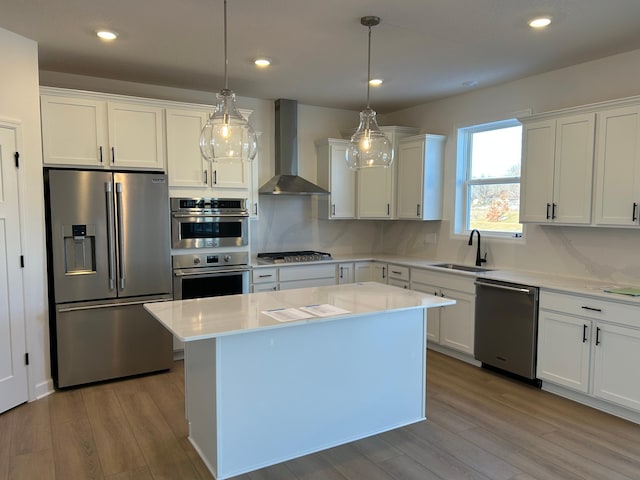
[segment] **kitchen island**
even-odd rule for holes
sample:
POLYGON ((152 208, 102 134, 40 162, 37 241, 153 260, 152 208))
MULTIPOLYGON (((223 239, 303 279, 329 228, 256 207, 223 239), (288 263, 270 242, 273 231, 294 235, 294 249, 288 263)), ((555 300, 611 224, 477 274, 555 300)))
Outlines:
POLYGON ((399 427, 425 419, 426 345, 427 309, 454 304, 452 300, 372 282, 146 304, 145 308, 185 344, 185 375, 186 413, 189 424, 189 439, 215 477, 223 479, 399 427))

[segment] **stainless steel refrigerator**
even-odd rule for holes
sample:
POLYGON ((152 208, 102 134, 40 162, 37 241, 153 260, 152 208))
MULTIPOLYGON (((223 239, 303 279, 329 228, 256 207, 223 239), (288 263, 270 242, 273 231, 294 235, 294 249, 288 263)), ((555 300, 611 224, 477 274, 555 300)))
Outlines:
POLYGON ((51 345, 53 378, 59 388, 171 368, 172 361, 172 335, 143 309, 142 303, 171 299, 170 232, 167 178, 163 173, 135 173, 47 169, 45 173, 45 181, 51 345))

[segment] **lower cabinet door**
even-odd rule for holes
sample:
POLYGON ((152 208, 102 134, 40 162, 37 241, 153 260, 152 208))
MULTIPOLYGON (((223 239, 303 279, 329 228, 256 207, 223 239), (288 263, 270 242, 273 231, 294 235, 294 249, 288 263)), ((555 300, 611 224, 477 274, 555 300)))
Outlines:
POLYGON ((585 393, 589 391, 589 366, 592 325, 590 320, 547 311, 539 310, 537 378, 570 388, 585 393))
POLYGON ((596 329, 594 341, 595 360, 594 364, 593 391, 594 396, 598 397, 635 410, 640 412, 640 383, 638 373, 638 367, 640 363, 640 330, 601 323, 596 323, 596 329))
POLYGON ((443 290, 444 297, 455 299, 457 304, 441 308, 440 317, 440 344, 458 351, 472 355, 474 351, 475 319, 475 295, 449 290, 443 290))

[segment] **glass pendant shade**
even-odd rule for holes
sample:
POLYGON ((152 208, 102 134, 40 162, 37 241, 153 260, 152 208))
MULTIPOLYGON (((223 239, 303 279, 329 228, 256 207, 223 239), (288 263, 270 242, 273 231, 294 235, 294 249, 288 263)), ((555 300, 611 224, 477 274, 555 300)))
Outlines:
POLYGON ((217 103, 214 111, 210 115, 202 131, 200 139, 200 147, 203 157, 212 162, 230 162, 246 160, 250 161, 254 159, 257 151, 257 135, 251 126, 238 110, 236 104, 235 93, 228 89, 224 89, 217 94, 217 103))
POLYGON ((346 153, 346 159, 349 168, 353 170, 372 167, 389 167, 393 161, 393 151, 391 143, 378 126, 376 119, 376 112, 369 108, 365 108, 360 114, 360 122, 356 131, 351 137, 349 146, 346 153))
POLYGON ((380 24, 380 18, 376 16, 366 16, 361 18, 361 25, 368 27, 368 61, 367 84, 367 104, 365 109, 360 112, 360 122, 356 131, 351 137, 349 146, 346 153, 346 160, 348 167, 352 170, 375 167, 389 168, 393 161, 393 149, 391 143, 378 126, 376 118, 376 112, 370 108, 371 56, 371 27, 380 24))

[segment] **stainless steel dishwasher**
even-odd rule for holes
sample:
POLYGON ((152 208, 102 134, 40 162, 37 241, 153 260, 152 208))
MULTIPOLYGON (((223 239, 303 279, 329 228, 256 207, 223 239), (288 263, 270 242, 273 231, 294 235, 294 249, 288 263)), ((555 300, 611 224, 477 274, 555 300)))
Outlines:
POLYGON ((475 283, 476 287, 475 320, 475 334, 474 357, 486 366, 494 367, 530 380, 535 380, 536 374, 537 333, 538 315, 538 301, 539 289, 536 287, 488 279, 477 279, 475 283))

